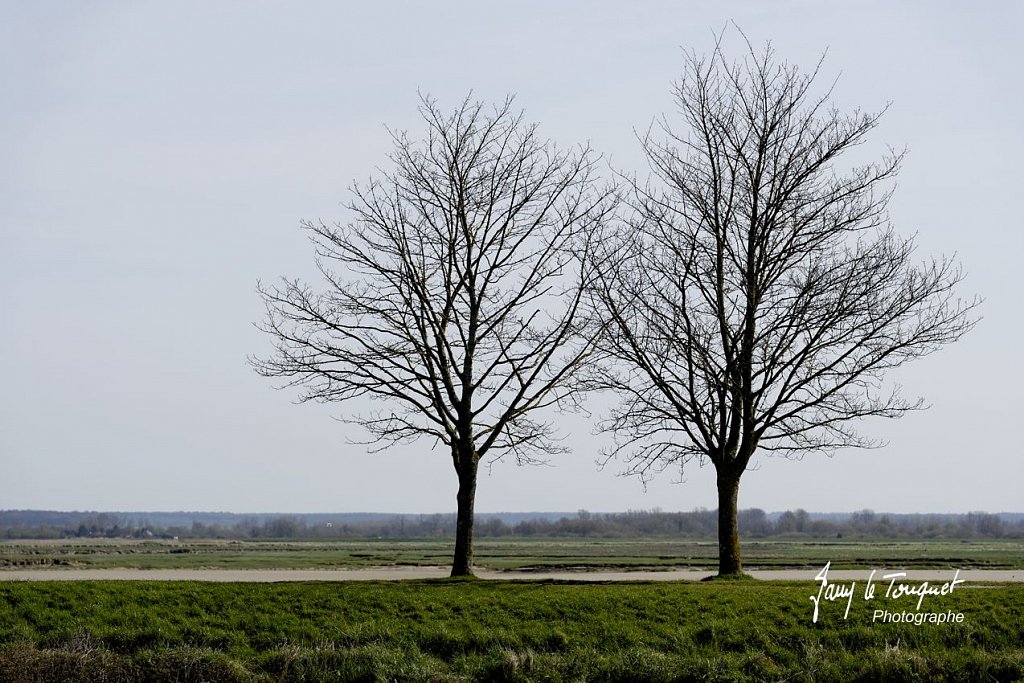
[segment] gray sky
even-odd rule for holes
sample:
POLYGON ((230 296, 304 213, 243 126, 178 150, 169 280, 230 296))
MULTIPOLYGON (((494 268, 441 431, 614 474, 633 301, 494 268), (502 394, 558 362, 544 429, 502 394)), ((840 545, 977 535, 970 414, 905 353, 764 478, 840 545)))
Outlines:
MULTIPOLYGON (((1024 460, 1015 427, 1024 411, 1020 360, 1023 237, 1018 200, 1024 186, 1021 2, 564 2, 552 3, 0 2, 0 446, 0 508, 276 511, 453 511, 456 482, 448 454, 425 443, 373 456, 345 442, 361 433, 332 419, 335 408, 294 404, 295 393, 276 391, 247 366, 246 355, 266 352, 270 344, 251 325, 263 315, 255 280, 313 273, 311 248, 298 227, 299 219, 345 220, 346 187, 384 161, 390 142, 383 124, 417 133, 417 89, 452 107, 472 89, 481 100, 500 100, 510 91, 543 133, 564 145, 588 140, 621 168, 643 169, 633 131, 672 107, 669 85, 682 72, 682 48, 710 51, 715 33, 733 18, 757 45, 772 39, 780 56, 810 69, 827 47, 822 84, 838 77, 834 102, 843 109, 892 107, 863 153, 878 157, 887 145, 910 148, 890 212, 899 231, 918 234, 921 256, 957 253, 969 275, 964 292, 985 296, 982 323, 962 341, 898 373, 907 394, 925 396, 932 408, 897 421, 865 423, 864 432, 889 440, 888 448, 792 461, 761 457, 741 483, 740 508, 898 511, 1023 511, 1024 460)), ((504 462, 481 474, 478 511, 716 507, 712 472, 693 466, 680 486, 668 473, 648 488, 593 465, 601 441, 582 417, 561 420, 575 450, 546 467, 520 468, 504 462)))

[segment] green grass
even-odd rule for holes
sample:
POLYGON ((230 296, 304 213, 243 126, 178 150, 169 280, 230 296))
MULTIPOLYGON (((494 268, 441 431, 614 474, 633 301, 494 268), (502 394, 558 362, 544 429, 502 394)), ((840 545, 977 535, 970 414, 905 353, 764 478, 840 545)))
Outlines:
POLYGON ((743 681, 886 680, 1011 681, 1024 679, 1024 586, 966 587, 925 601, 925 611, 960 611, 966 616, 963 624, 924 625, 871 623, 873 608, 914 609, 911 603, 888 604, 883 595, 869 603, 855 599, 847 621, 838 602, 824 605, 819 624, 811 623, 813 583, 738 582, 569 584, 564 582, 438 581, 254 584, 218 584, 187 582, 98 582, 0 583, 0 681, 93 680, 321 681, 334 680, 743 681))
MULTIPOLYGON (((392 539, 319 542, 215 541, 190 541, 184 542, 71 540, 63 542, 0 542, 0 567, 51 566, 91 568, 126 567, 146 569, 169 568, 350 568, 393 565, 449 565, 454 541, 444 538, 432 539, 392 539)), ((747 568, 819 568, 830 560, 835 569, 872 567, 1024 569, 1024 539, 952 540, 819 539, 765 540, 744 539, 742 547, 744 563, 747 568)), ((717 564, 717 541, 668 538, 622 539, 589 538, 481 538, 475 543, 477 565, 490 569, 613 568, 714 568, 717 564)))

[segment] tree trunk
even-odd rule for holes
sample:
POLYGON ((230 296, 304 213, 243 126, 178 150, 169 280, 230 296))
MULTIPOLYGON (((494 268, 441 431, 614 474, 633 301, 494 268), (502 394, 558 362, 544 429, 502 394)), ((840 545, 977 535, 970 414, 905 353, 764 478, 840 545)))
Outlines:
POLYGON ((457 508, 456 541, 451 576, 472 576, 473 562, 473 533, 475 496, 477 472, 477 464, 473 462, 464 464, 458 469, 459 487, 457 495, 457 508))
POLYGON ((719 559, 719 576, 740 575, 742 571, 738 530, 738 502, 739 476, 726 472, 718 472, 718 481, 719 505, 718 512, 719 559))

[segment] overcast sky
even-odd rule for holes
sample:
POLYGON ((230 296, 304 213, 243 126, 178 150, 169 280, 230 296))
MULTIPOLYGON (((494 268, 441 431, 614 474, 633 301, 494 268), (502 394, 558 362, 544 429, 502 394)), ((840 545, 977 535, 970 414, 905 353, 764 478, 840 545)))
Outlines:
MULTIPOLYGON (((363 434, 333 419, 338 407, 301 405, 250 370, 245 357, 268 352, 270 342, 251 326, 262 314, 256 279, 314 275, 311 247, 297 225, 302 218, 344 222, 348 185, 366 179, 390 148, 386 125, 418 134, 417 90, 431 94, 450 109, 471 90, 482 100, 500 100, 509 92, 546 136, 565 144, 589 141, 619 168, 644 170, 633 132, 673 106, 668 88, 681 73, 684 49, 711 50, 715 34, 732 18, 758 46, 771 39, 780 57, 811 69, 827 48, 822 83, 838 78, 834 101, 842 110, 891 108, 863 152, 878 157, 888 146, 910 149, 890 211, 898 231, 918 234, 921 256, 956 253, 969 275, 963 293, 984 296, 982 323, 962 341, 898 373, 906 393, 931 402, 929 411, 863 425, 866 433, 889 440, 887 448, 790 461, 760 456, 741 482, 740 507, 826 511, 1024 511, 1021 439, 1022 237, 1020 198, 1024 188, 1024 49, 1020 40, 1024 4, 1016 2, 532 2, 528 3, 10 2, 0 10, 0 509, 453 512, 456 482, 448 453, 425 443, 372 456, 347 442, 363 434)), ((500 463, 480 475, 479 511, 686 509, 717 506, 711 468, 687 470, 683 484, 667 474, 644 490, 638 481, 617 476, 620 464, 599 471, 593 463, 603 443, 584 418, 559 419, 575 451, 542 468, 500 463)))

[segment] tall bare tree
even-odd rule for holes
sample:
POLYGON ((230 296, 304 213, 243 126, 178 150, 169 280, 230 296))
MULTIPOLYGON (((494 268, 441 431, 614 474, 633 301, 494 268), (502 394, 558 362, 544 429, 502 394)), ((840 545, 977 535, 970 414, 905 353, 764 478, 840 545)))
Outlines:
POLYGON ((912 240, 895 234, 887 216, 890 180, 897 172, 903 153, 891 153, 875 163, 844 166, 845 154, 865 141, 881 114, 842 114, 829 105, 831 92, 811 94, 816 74, 776 61, 770 46, 737 62, 727 60, 719 44, 711 56, 689 55, 683 79, 673 88, 681 123, 664 119, 641 139, 652 173, 650 182, 632 182, 632 218, 613 236, 607 236, 595 262, 601 273, 592 292, 599 316, 609 321, 600 380, 622 398, 603 426, 616 435, 611 455, 625 459, 628 472, 646 477, 693 460, 712 462, 717 472, 720 575, 741 573, 737 504, 740 479, 756 450, 791 456, 874 443, 855 432, 855 422, 872 416, 895 418, 923 406, 882 383, 887 371, 960 338, 973 324, 970 311, 978 302, 957 299, 954 289, 963 277, 958 266, 946 258, 916 263, 912 240))
POLYGON ((456 544, 451 575, 470 575, 473 567, 473 514, 479 462, 510 454, 524 464, 564 450, 551 425, 540 418, 545 408, 575 401, 573 378, 594 347, 577 333, 588 236, 598 232, 612 209, 611 192, 597 187, 594 156, 587 147, 560 151, 512 109, 511 98, 492 110, 467 98, 452 114, 444 114, 432 100, 422 97, 420 112, 428 130, 423 141, 396 132, 387 170, 364 186, 353 186, 350 224, 303 223, 313 239, 324 284, 320 290, 296 279, 260 288, 268 313, 262 328, 275 339, 276 354, 253 362, 260 373, 302 386, 301 400, 332 402, 368 397, 382 401, 383 410, 346 417, 368 430, 372 442, 382 447, 423 438, 444 446, 458 475, 456 544))

